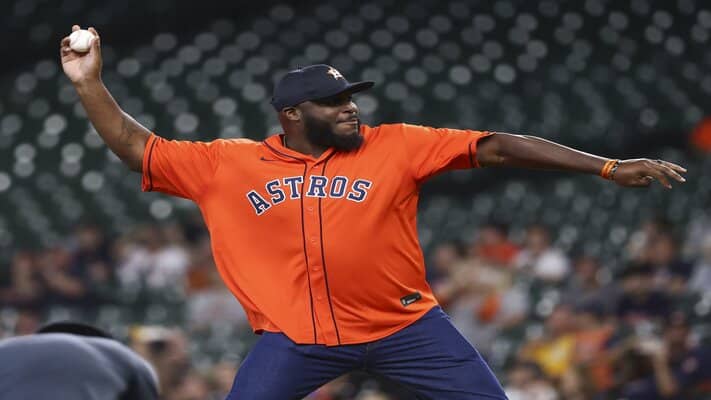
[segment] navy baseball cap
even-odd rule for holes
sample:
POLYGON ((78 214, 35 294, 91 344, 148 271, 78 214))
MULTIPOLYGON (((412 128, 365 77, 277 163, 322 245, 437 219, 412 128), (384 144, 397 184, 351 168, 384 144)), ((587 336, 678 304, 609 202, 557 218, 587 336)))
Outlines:
POLYGON ((363 81, 351 83, 337 70, 333 67, 325 64, 316 64, 289 71, 286 75, 281 78, 276 84, 271 102, 277 112, 287 107, 294 106, 305 101, 327 98, 346 92, 353 93, 369 89, 374 85, 374 81, 363 81))

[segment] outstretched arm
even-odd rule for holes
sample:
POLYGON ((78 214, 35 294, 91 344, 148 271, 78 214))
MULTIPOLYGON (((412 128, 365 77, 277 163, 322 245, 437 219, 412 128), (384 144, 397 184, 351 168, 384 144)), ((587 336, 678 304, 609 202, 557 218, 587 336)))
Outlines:
POLYGON ((498 133, 481 140, 477 147, 476 157, 480 166, 500 166, 556 170, 578 172, 592 174, 601 174, 622 186, 639 187, 647 186, 656 178, 665 188, 671 188, 670 178, 680 182, 686 181, 680 174, 687 171, 683 167, 663 160, 636 159, 621 160, 611 175, 609 169, 603 173, 603 168, 614 165, 609 159, 580 151, 534 136, 498 133))
MULTIPOLYGON (((140 172, 142 168, 142 162, 145 144, 151 133, 120 108, 104 85, 101 79, 101 69, 102 63, 99 38, 98 34, 94 28, 88 28, 96 37, 91 44, 89 51, 85 53, 79 53, 72 50, 69 45, 69 37, 63 38, 60 45, 60 53, 63 70, 74 86, 92 124, 107 145, 130 169, 140 172)), ((72 31, 78 30, 80 26, 74 25, 72 31)))

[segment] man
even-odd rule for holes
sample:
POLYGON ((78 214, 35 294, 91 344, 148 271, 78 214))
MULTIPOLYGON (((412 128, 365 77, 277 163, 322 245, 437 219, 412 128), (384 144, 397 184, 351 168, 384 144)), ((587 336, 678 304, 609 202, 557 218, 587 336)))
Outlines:
MULTIPOLYGON (((696 343, 692 336, 688 318, 682 311, 673 311, 664 317, 662 337, 637 338, 627 343, 627 351, 642 357, 646 368, 637 376, 622 383, 618 397, 634 400, 689 399, 702 398, 711 392, 711 347, 706 343, 696 343)), ((625 363, 628 358, 622 358, 617 363, 625 363)))
POLYGON ((437 304, 428 285, 415 224, 419 185, 441 171, 482 166, 507 166, 554 169, 600 174, 625 186, 647 186, 654 178, 669 188, 669 178, 682 181, 683 168, 663 161, 637 160, 615 161, 583 153, 534 137, 397 124, 372 127, 361 125, 351 94, 370 88, 374 82, 349 83, 335 68, 319 64, 290 72, 277 83, 272 101, 284 131, 261 142, 243 139, 203 142, 169 141, 152 134, 120 109, 101 81, 100 37, 90 28, 97 37, 86 54, 71 51, 68 38, 62 39, 60 51, 64 71, 74 85, 92 123, 109 147, 133 170, 143 172, 142 188, 193 199, 199 206, 211 235, 213 254, 222 279, 243 306, 255 333, 263 334, 239 370, 229 399, 298 399, 339 375, 358 369, 395 380, 412 389, 420 399, 505 399, 502 388, 474 348, 457 332, 437 304))
POLYGON ((149 400, 158 399, 156 375, 150 365, 127 347, 118 342, 102 331, 91 326, 76 323, 62 322, 47 325, 34 334, 0 340, 0 398, 21 400, 26 399, 124 400, 149 400))

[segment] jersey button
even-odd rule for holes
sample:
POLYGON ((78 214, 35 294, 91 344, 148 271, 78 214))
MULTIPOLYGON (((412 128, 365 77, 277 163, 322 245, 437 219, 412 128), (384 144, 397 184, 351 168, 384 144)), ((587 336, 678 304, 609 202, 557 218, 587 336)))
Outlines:
POLYGON ((313 266, 312 269, 314 271, 319 271, 320 269, 320 267, 318 266, 313 266))
POLYGON ((325 298, 321 295, 317 295, 316 298, 318 301, 321 301, 325 298))
POLYGON ((313 212, 314 208, 310 206, 308 208, 307 206, 307 210, 310 212, 313 212))
POLYGON ((317 242, 317 238, 316 237, 312 237, 311 240, 312 243, 316 243, 317 242))

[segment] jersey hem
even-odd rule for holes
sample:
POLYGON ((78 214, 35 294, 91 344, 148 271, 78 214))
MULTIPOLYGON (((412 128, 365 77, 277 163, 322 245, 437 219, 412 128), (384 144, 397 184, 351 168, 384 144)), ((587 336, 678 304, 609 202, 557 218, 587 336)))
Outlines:
MULTIPOLYGON (((420 320, 422 317, 438 305, 437 302, 430 307, 425 309, 421 312, 417 314, 413 314, 417 316, 416 317, 381 334, 376 335, 362 340, 356 340, 352 341, 346 340, 341 340, 341 345, 363 344, 383 339, 404 329, 420 320)), ((337 346, 337 344, 333 345, 325 344, 328 346, 337 346)))
POLYGON ((310 342, 300 342, 289 336, 286 332, 278 330, 274 331, 262 328, 253 329, 254 334, 260 334, 263 332, 282 333, 295 343, 301 345, 324 345, 328 347, 332 347, 346 345, 364 344, 383 339, 404 329, 418 321, 426 314, 434 308, 440 305, 436 302, 430 307, 425 309, 417 314, 413 314, 413 319, 405 322, 384 332, 363 339, 349 340, 340 339, 340 343, 334 343, 318 342, 314 343, 310 342))

